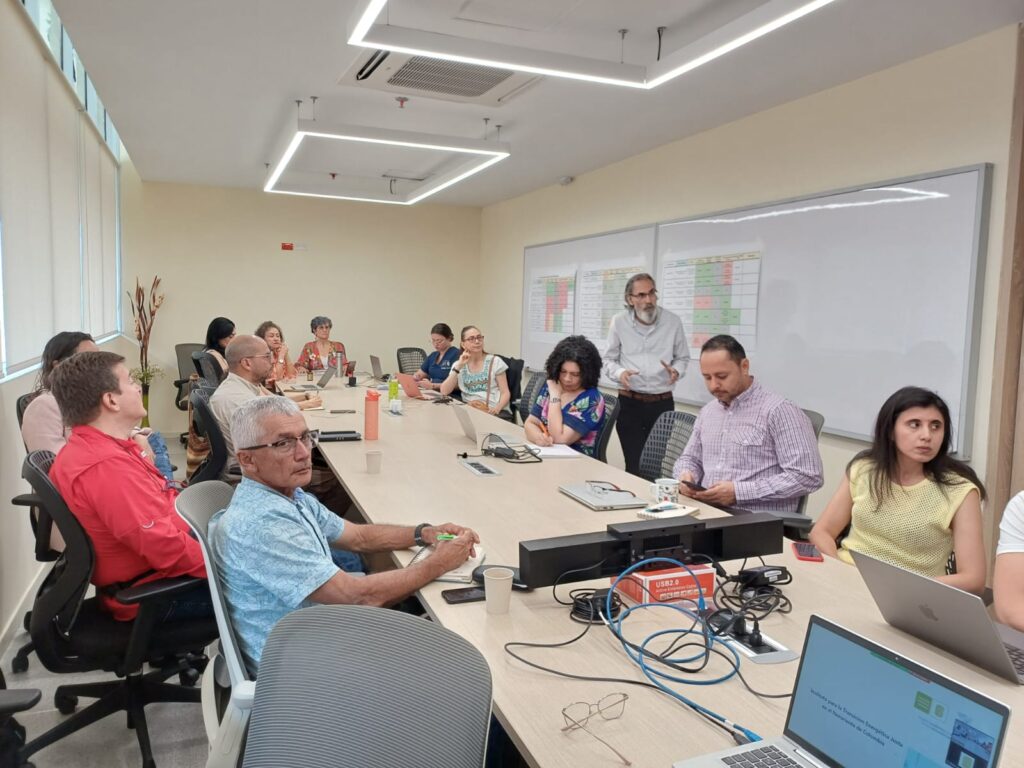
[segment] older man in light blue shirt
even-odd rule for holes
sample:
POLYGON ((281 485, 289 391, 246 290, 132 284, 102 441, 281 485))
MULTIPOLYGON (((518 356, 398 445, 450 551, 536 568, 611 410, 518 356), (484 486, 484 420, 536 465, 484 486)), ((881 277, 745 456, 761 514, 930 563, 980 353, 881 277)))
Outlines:
POLYGON ((231 431, 244 478, 227 509, 217 513, 210 521, 211 548, 222 581, 225 598, 248 669, 255 675, 266 639, 276 622, 289 612, 316 603, 338 603, 383 606, 397 602, 444 573, 462 564, 472 553, 478 538, 472 530, 451 524, 418 526, 362 525, 341 520, 300 487, 310 480, 312 446, 316 444, 316 433, 309 431, 296 403, 284 398, 267 397, 255 399, 239 407, 232 418, 231 431), (409 567, 360 577, 339 569, 332 559, 332 548, 364 553, 405 549, 415 544, 435 546, 434 553, 409 567), (454 535, 453 540, 437 540, 440 532, 454 535))

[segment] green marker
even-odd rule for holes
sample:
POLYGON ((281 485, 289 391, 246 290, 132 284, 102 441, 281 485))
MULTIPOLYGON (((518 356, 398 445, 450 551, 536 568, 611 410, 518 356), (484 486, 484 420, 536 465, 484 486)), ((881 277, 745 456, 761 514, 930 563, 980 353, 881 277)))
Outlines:
POLYGON ((442 533, 437 535, 436 538, 439 541, 448 541, 456 539, 458 537, 455 535, 442 533))

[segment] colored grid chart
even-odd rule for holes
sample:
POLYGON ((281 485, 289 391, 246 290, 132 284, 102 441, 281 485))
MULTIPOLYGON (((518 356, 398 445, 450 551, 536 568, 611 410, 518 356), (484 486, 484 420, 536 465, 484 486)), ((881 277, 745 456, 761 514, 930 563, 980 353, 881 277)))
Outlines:
POLYGON ((646 270, 642 265, 625 267, 582 269, 580 279, 580 311, 579 332, 585 335, 603 352, 607 344, 607 338, 611 321, 616 314, 624 309, 624 286, 632 275, 646 270))
POLYGON ((723 334, 733 335, 749 352, 756 347, 758 289, 760 276, 761 254, 754 251, 736 254, 673 259, 665 262, 659 287, 662 305, 679 315, 689 335, 691 354, 696 357, 705 341, 714 335, 723 334))
POLYGON ((534 278, 530 284, 529 327, 531 331, 556 334, 560 336, 572 334, 574 326, 575 296, 575 275, 548 275, 534 278))

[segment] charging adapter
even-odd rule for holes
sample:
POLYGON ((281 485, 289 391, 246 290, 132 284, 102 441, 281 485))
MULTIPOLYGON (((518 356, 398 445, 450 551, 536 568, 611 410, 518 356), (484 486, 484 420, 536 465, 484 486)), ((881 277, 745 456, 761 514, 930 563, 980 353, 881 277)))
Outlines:
POLYGON ((740 570, 736 578, 742 590, 788 583, 793 579, 786 566, 769 566, 768 565, 740 570))

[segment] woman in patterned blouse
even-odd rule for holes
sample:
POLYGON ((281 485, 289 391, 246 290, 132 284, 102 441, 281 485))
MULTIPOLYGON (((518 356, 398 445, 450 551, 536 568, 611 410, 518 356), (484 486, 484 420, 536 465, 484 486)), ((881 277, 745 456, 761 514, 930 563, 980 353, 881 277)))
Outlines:
POLYGON ((329 367, 337 367, 339 356, 342 368, 347 366, 348 362, 345 351, 345 346, 340 342, 330 340, 332 325, 331 319, 325 316, 316 316, 311 320, 310 327, 316 339, 304 345, 295 364, 298 373, 304 373, 309 370, 323 370, 329 367))
POLYGON ((584 336, 568 336, 557 344, 545 363, 545 369, 548 379, 539 391, 525 424, 526 437, 532 444, 544 446, 563 443, 588 456, 595 456, 598 438, 605 414, 605 401, 597 388, 601 367, 601 356, 594 344, 584 336))

